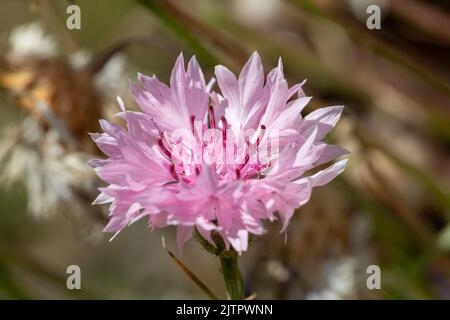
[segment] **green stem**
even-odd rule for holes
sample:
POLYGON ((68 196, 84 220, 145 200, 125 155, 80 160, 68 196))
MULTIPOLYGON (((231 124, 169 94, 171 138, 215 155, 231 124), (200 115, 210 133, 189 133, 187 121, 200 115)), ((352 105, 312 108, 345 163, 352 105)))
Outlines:
POLYGON ((215 244, 215 246, 203 238, 196 230, 195 235, 200 244, 209 252, 219 257, 221 264, 221 269, 224 279, 226 287, 228 300, 244 300, 244 285, 238 262, 238 253, 233 249, 227 249, 223 240, 219 233, 215 231, 211 231, 211 238, 215 244))
POLYGON ((225 282, 227 293, 228 299, 233 300, 240 300, 244 299, 244 286, 242 277, 239 269, 238 262, 238 256, 234 253, 235 254, 224 255, 220 257, 221 264, 221 268, 225 282))

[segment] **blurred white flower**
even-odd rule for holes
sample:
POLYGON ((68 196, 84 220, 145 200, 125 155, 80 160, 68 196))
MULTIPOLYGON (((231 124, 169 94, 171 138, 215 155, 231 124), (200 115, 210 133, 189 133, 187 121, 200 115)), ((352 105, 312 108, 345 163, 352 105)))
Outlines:
POLYGON ((50 216, 62 210, 66 211, 68 207, 71 212, 81 212, 84 208, 80 197, 83 193, 87 194, 95 189, 93 185, 95 180, 91 171, 86 163, 91 156, 81 152, 67 152, 62 144, 59 133, 52 129, 44 131, 38 123, 30 117, 20 124, 10 127, 0 142, 0 161, 1 165, 0 176, 0 181, 8 184, 23 182, 26 188, 28 199, 28 207, 31 213, 38 217, 50 216))
POLYGON ((106 64, 102 69, 96 76, 95 81, 96 86, 104 90, 110 94, 111 90, 118 90, 124 88, 128 88, 128 84, 124 86, 124 82, 123 80, 125 71, 126 63, 126 57, 122 54, 115 54, 106 64))
POLYGON ((92 159, 94 147, 87 133, 95 131, 101 114, 108 111, 108 101, 106 94, 116 96, 120 85, 125 82, 118 80, 124 75, 125 57, 114 55, 105 60, 105 64, 91 73, 88 67, 94 57, 89 51, 81 49, 67 57, 59 56, 58 47, 52 36, 46 34, 38 22, 16 27, 10 34, 10 47, 5 57, 9 68, 0 71, 0 85, 14 95, 18 106, 29 112, 31 116, 20 123, 10 125, 7 131, 0 138, 0 183, 10 184, 19 183, 26 187, 29 211, 34 215, 40 217, 48 217, 58 212, 63 213, 69 212, 78 215, 90 215, 99 222, 104 222, 105 217, 101 209, 90 206, 97 188, 95 175, 87 165, 88 160, 92 159))
POLYGON ((276 280, 280 282, 284 282, 288 280, 290 275, 289 271, 280 261, 273 259, 268 262, 267 267, 267 273, 273 277, 276 280))
POLYGON ((322 264, 320 268, 320 278, 322 283, 318 284, 319 288, 307 293, 305 298, 308 300, 335 300, 350 299, 355 297, 355 284, 357 264, 354 258, 350 257, 339 259, 331 259, 322 264))
POLYGON ((10 49, 7 54, 8 60, 13 61, 29 56, 38 56, 44 58, 52 57, 57 54, 57 44, 51 35, 46 34, 42 27, 39 23, 35 22, 33 23, 19 26, 12 30, 9 40, 10 49))
POLYGON ((280 0, 267 0, 263 1, 259 0, 234 0, 232 3, 234 12, 236 17, 241 21, 247 24, 261 26, 267 26, 276 21, 280 14, 282 4, 280 0))
POLYGON ((84 49, 81 49, 70 55, 69 55, 68 59, 70 64, 73 68, 78 69, 85 67, 89 62, 92 56, 92 54, 88 51, 84 49))

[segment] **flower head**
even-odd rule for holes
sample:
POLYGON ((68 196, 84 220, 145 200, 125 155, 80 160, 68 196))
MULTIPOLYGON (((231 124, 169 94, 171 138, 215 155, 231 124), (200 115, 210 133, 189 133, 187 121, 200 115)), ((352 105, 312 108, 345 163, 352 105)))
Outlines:
POLYGON ((190 59, 186 70, 182 54, 178 58, 172 71, 169 87, 154 77, 138 75, 139 85, 132 85, 132 95, 142 112, 127 111, 122 101, 118 99, 121 111, 118 115, 126 120, 127 128, 102 120, 100 124, 104 132, 91 135, 99 148, 109 157, 105 160, 93 160, 91 164, 101 178, 108 183, 94 203, 110 203, 110 221, 104 231, 116 232, 143 217, 147 217, 151 228, 161 228, 171 225, 177 226, 177 241, 181 247, 191 236, 194 228, 208 241, 213 230, 219 233, 227 247, 231 246, 240 253, 247 249, 249 234, 259 235, 264 232, 263 221, 281 219, 285 230, 295 210, 307 202, 314 187, 325 185, 345 169, 345 159, 311 175, 306 174, 309 170, 347 153, 345 149, 324 143, 322 139, 337 123, 344 107, 338 106, 319 109, 302 118, 301 112, 311 98, 304 95, 301 83, 290 87, 284 77, 281 61, 265 78, 260 56, 254 52, 237 77, 224 66, 216 66, 215 73, 220 92, 211 91, 195 58, 190 59))

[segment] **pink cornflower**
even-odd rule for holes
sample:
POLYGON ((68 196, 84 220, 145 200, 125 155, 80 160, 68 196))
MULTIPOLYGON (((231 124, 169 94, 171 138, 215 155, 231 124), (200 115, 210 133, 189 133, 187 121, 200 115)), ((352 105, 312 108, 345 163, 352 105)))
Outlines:
POLYGON ((108 158, 104 160, 94 160, 90 163, 101 179, 110 184, 101 191, 94 204, 110 203, 110 221, 104 231, 116 232, 143 217, 147 217, 151 228, 162 228, 172 225, 177 226, 177 241, 180 247, 190 238, 195 228, 207 240, 214 244, 210 236, 213 229, 220 234, 227 248, 231 246, 239 253, 247 250, 249 234, 259 235, 264 232, 263 221, 281 219, 284 232, 295 210, 305 204, 310 198, 312 189, 328 183, 344 170, 347 160, 338 161, 327 168, 310 175, 307 171, 348 153, 345 149, 321 141, 339 120, 343 107, 336 106, 319 109, 302 118, 301 112, 311 98, 304 95, 301 83, 289 88, 284 76, 281 61, 265 78, 260 56, 255 52, 245 65, 238 78, 224 66, 216 66, 215 74, 220 92, 211 91, 212 81, 208 86, 195 57, 190 60, 186 71, 182 54, 178 57, 170 78, 170 87, 155 78, 138 74, 139 86, 131 85, 132 95, 142 112, 127 111, 121 99, 117 98, 121 109, 118 115, 127 121, 127 129, 104 120, 99 121, 104 133, 92 134, 92 138, 108 158))

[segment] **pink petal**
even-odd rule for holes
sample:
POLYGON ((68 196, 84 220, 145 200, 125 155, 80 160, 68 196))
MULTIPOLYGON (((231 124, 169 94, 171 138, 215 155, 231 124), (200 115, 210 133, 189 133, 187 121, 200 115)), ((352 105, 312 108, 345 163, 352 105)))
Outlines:
POLYGON ((240 105, 239 93, 238 82, 235 75, 228 69, 225 67, 220 65, 215 67, 215 72, 216 78, 222 94, 228 101, 229 107, 235 109, 233 110, 239 109, 240 105))
POLYGON ((328 183, 344 171, 345 168, 348 161, 348 159, 344 159, 344 160, 339 161, 327 168, 318 172, 309 178, 313 187, 323 186, 324 185, 328 183))
POLYGON ((259 54, 256 52, 254 52, 243 68, 240 74, 238 82, 241 99, 240 103, 246 110, 250 110, 251 104, 253 104, 258 97, 263 87, 264 83, 264 73, 263 68, 259 54))
POLYGON ((318 128, 317 140, 323 139, 326 135, 336 124, 340 118, 343 110, 343 106, 333 106, 331 107, 321 108, 316 110, 309 114, 305 117, 301 128, 302 132, 307 131, 314 127, 318 128))
POLYGON ((181 253, 183 249, 185 244, 192 236, 193 231, 194 227, 190 226, 183 226, 181 225, 177 227, 177 234, 176 239, 178 248, 181 253))

